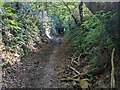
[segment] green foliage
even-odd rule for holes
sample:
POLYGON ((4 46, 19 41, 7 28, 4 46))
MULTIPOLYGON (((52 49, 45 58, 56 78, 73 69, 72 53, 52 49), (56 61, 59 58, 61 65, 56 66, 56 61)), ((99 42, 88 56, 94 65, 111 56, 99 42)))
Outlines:
POLYGON ((104 54, 102 51, 102 50, 105 51, 104 48, 108 49, 108 53, 109 55, 109 51, 114 47, 116 47, 114 46, 119 44, 114 41, 118 41, 120 39, 116 39, 119 37, 115 35, 117 34, 117 32, 113 30, 116 30, 117 26, 116 21, 117 23, 116 19, 117 17, 115 13, 111 12, 106 13, 101 12, 97 13, 89 18, 89 20, 87 20, 82 24, 82 28, 80 29, 78 29, 74 32, 77 32, 77 35, 73 38, 74 42, 74 45, 79 52, 81 53, 85 53, 87 58, 88 58, 89 61, 90 59, 90 65, 91 69, 93 68, 100 67, 104 66, 105 62, 106 64, 108 60, 102 57, 106 57, 102 54, 104 54))
POLYGON ((47 16, 50 17, 50 21, 46 23, 50 23, 50 26, 54 29, 55 25, 60 25, 64 27, 65 29, 65 38, 71 40, 78 51, 79 53, 83 53, 85 54, 87 59, 90 60, 91 67, 94 68, 101 65, 98 65, 99 61, 103 62, 104 64, 104 60, 100 57, 102 56, 102 52, 101 52, 104 48, 109 50, 110 52, 110 49, 117 46, 119 49, 120 44, 119 39, 120 41, 120 35, 117 30, 117 14, 113 12, 109 12, 105 13, 103 12, 99 12, 94 15, 83 10, 84 12, 85 20, 82 24, 81 26, 76 26, 74 20, 72 16, 74 16, 79 22, 80 17, 79 15, 79 11, 78 7, 79 3, 75 3, 73 2, 69 3, 65 3, 68 5, 68 9, 62 2, 58 3, 45 2, 41 3, 22 3, 18 2, 14 3, 7 2, 3 4, 4 11, 2 17, 2 30, 4 34, 3 36, 3 40, 4 44, 6 42, 8 47, 10 47, 15 53, 17 49, 22 56, 22 52, 28 53, 25 46, 28 45, 35 45, 36 38, 38 35, 41 39, 44 35, 43 36, 42 26, 46 22, 42 22, 43 17, 41 15, 43 11, 44 14, 45 10, 47 12, 47 16), (24 12, 19 12, 18 10, 25 5, 29 5, 31 9, 24 8, 24 12), (18 48, 15 47, 20 47, 18 48))
MULTIPOLYGON (((6 42, 7 43, 7 47, 9 47, 13 49, 15 51, 16 51, 16 47, 22 47, 24 45, 34 44, 35 40, 36 42, 36 37, 33 37, 36 35, 41 32, 40 31, 38 28, 38 26, 39 28, 38 23, 41 23, 37 20, 39 20, 38 17, 34 16, 33 18, 33 14, 35 13, 29 14, 27 13, 32 12, 31 9, 29 10, 25 8, 25 12, 19 12, 18 13, 18 9, 21 8, 22 6, 29 5, 29 3, 17 3, 18 2, 14 3, 6 2, 5 4, 4 2, 3 9, 4 7, 4 12, 2 18, 3 23, 2 21, 3 28, 2 26, 3 30, 1 31, 5 32, 5 35, 3 37, 3 42, 6 42), (19 6, 19 8, 17 7, 16 6, 16 4, 20 5, 19 6), (17 10, 16 8, 17 8, 18 8, 17 10)), ((33 7, 31 7, 32 9, 36 8, 36 7, 33 3, 33 7)), ((24 50, 25 49, 21 50, 24 51, 24 50)), ((18 51, 20 51, 19 49, 18 51)), ((21 53, 23 53, 22 51, 21 53)))

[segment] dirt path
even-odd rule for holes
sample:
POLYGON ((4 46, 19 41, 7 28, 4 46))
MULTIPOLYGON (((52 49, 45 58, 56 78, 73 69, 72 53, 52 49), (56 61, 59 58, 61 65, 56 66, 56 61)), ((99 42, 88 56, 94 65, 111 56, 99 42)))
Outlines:
POLYGON ((42 80, 44 83, 43 87, 47 88, 52 87, 53 87, 53 83, 52 82, 54 75, 54 69, 56 64, 57 64, 55 60, 56 58, 55 59, 55 54, 58 50, 58 46, 56 46, 49 58, 49 62, 47 62, 47 64, 44 69, 45 69, 44 72, 44 76, 42 80))
POLYGON ((56 55, 59 50, 60 50, 59 45, 48 44, 44 44, 44 45, 39 46, 39 51, 37 52, 31 52, 26 56, 23 58, 22 59, 21 64, 17 64, 5 69, 3 69, 4 74, 3 75, 3 79, 4 85, 3 83, 3 88, 35 88, 43 88, 41 87, 48 88, 64 88, 68 86, 64 83, 59 81, 59 80, 61 76, 57 75, 61 72, 62 68, 65 68, 65 65, 62 59, 61 61, 59 56, 59 59, 58 56, 60 55, 56 55))

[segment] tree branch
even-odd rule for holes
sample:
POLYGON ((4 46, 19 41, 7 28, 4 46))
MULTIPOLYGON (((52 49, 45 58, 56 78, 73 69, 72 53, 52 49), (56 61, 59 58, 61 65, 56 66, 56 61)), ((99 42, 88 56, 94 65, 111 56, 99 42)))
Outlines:
POLYGON ((80 24, 82 24, 83 20, 83 9, 82 5, 83 7, 83 2, 81 1, 79 5, 79 9, 80 19, 80 24))
POLYGON ((75 18, 70 9, 68 5, 63 1, 62 1, 67 8, 68 10, 75 22, 75 24, 78 24, 78 20, 75 18))

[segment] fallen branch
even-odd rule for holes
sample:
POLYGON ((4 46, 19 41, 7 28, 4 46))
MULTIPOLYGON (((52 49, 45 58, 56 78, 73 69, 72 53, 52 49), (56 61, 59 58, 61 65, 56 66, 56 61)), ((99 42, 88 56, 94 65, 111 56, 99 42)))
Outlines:
POLYGON ((78 74, 78 75, 73 76, 73 78, 78 78, 79 77, 80 78, 86 75, 87 74, 88 74, 87 70, 86 72, 78 74))
POLYGON ((75 54, 77 53, 75 53, 72 58, 71 60, 71 64, 75 63, 77 66, 80 66, 80 62, 81 56, 84 54, 82 53, 78 55, 80 56, 76 57, 75 54), (77 61, 74 60, 78 59, 77 60, 77 61))
MULTIPOLYGON (((94 72, 92 71, 96 70, 96 68, 93 69, 89 71, 87 71, 83 73, 78 72, 80 73, 72 77, 65 77, 62 79, 60 80, 63 81, 69 82, 74 81, 79 81, 79 79, 83 77, 89 73, 94 72)), ((72 70, 75 70, 76 71, 73 67, 72 70)))
POLYGON ((72 65, 73 63, 77 65, 78 66, 79 66, 79 62, 78 62, 74 60, 72 61, 72 65))
POLYGON ((73 76, 73 78, 75 78, 79 77, 80 78, 90 73, 91 73, 97 69, 98 68, 94 68, 90 70, 83 73, 81 73, 77 75, 73 76))
POLYGON ((72 82, 73 81, 78 82, 79 80, 80 79, 76 79, 69 77, 65 78, 63 78, 59 81, 63 81, 66 82, 64 81, 68 82, 72 82))
POLYGON ((115 82, 114 69, 114 63, 113 59, 114 59, 115 48, 113 48, 111 58, 111 63, 112 67, 111 74, 111 88, 115 88, 115 82))
POLYGON ((80 64, 80 59, 83 53, 81 53, 78 57, 77 61, 79 62, 79 66, 80 64))
POLYGON ((81 65, 78 63, 80 62, 74 61, 78 58, 74 55, 76 55, 76 53, 72 56, 71 61, 71 65, 73 65, 73 63, 77 65, 77 66, 81 65))
POLYGON ((80 74, 80 72, 75 69, 76 68, 70 67, 69 68, 74 71, 78 74, 80 74))

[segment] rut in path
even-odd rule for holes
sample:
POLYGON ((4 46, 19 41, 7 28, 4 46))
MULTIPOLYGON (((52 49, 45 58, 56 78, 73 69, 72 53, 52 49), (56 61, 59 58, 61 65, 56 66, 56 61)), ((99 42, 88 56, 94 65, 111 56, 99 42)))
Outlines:
MULTIPOLYGON (((40 47, 38 52, 32 52, 28 54, 28 55, 23 58, 22 59, 22 63, 20 64, 13 65, 13 66, 8 68, 4 70, 3 81, 4 81, 3 88, 5 87, 10 88, 26 88, 24 87, 31 88, 42 88, 40 87, 49 88, 64 88, 68 86, 64 83, 59 81, 59 75, 56 73, 59 73, 60 69, 61 68, 64 67, 64 63, 63 61, 58 59, 58 57, 56 57, 56 51, 57 53, 59 49, 59 45, 45 44, 40 46, 38 47, 40 47), (58 68, 59 66, 60 68, 58 68)), ((58 54, 57 56, 59 56, 58 54)))

